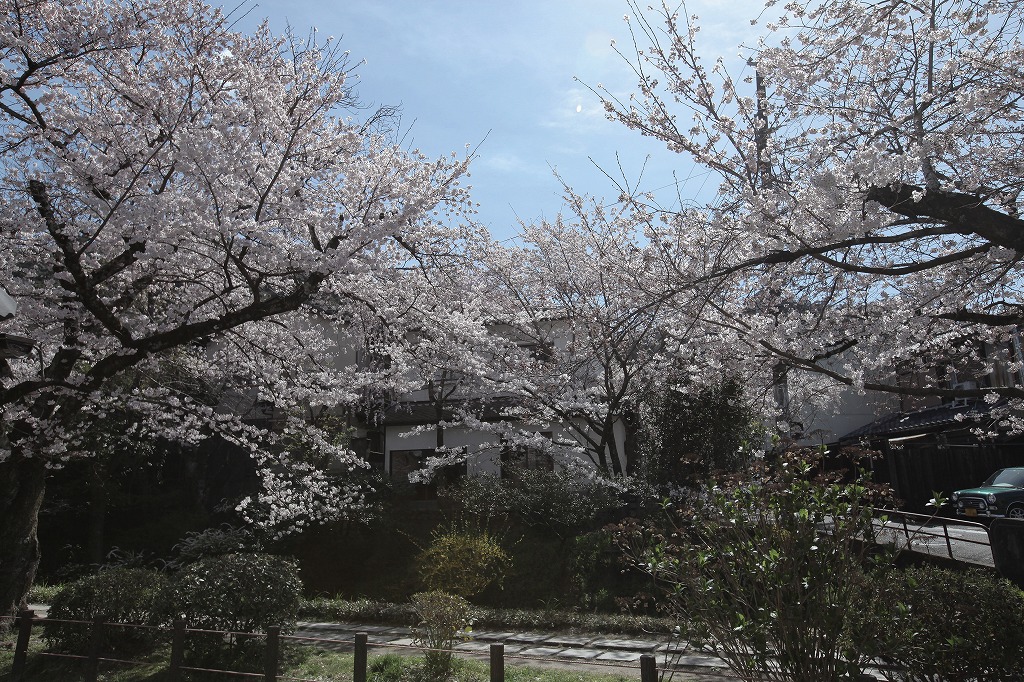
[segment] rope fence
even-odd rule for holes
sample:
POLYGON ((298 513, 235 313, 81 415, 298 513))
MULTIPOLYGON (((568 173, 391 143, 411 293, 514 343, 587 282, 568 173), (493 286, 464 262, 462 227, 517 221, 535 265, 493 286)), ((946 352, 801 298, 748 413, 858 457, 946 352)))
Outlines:
MULTIPOLYGON (((323 678, 311 679, 286 675, 279 672, 281 642, 286 641, 304 645, 326 645, 351 644, 354 653, 353 682, 367 682, 368 648, 413 650, 420 652, 438 652, 456 655, 473 655, 462 649, 434 649, 415 645, 389 642, 370 642, 368 633, 357 633, 350 639, 281 635, 281 627, 269 627, 266 633, 237 632, 186 628, 183 621, 176 621, 172 627, 110 622, 54 619, 46 618, 45 622, 53 624, 89 626, 88 654, 76 654, 41 650, 35 655, 79 661, 82 665, 84 682, 97 682, 100 665, 151 665, 151 661, 136 660, 104 655, 102 644, 104 630, 110 627, 154 630, 171 636, 171 649, 167 672, 168 682, 184 682, 186 672, 212 673, 235 679, 258 679, 264 682, 323 682, 323 678), (261 638, 265 640, 263 647, 263 673, 184 665, 189 635, 215 635, 226 641, 232 638, 248 639, 261 638)), ((12 620, 18 632, 11 672, 10 682, 26 682, 29 643, 31 639, 33 627, 44 620, 35 616, 34 612, 25 610, 12 620)), ((598 661, 581 658, 556 658, 560 663, 598 668, 639 669, 641 682, 657 682, 659 671, 672 668, 659 668, 654 654, 642 654, 638 661, 598 661)), ((506 660, 551 662, 553 657, 518 653, 505 654, 505 643, 491 643, 487 652, 491 682, 504 682, 506 660)), ((0 617, 0 628, 11 621, 12 617, 0 617)))

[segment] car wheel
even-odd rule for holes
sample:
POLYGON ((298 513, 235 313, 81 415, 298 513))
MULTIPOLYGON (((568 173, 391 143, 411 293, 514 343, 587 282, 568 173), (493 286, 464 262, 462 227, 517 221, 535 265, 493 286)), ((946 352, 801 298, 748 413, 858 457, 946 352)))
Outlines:
POLYGON ((1024 520, 1024 506, 1017 505, 1010 508, 1007 512, 1007 517, 1013 519, 1024 520))

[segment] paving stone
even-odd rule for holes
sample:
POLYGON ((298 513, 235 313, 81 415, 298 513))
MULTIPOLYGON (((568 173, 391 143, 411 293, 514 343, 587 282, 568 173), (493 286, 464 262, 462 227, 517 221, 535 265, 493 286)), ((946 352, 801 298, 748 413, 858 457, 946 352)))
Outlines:
POLYGON ((510 633, 506 640, 507 642, 533 644, 540 643, 547 639, 551 636, 550 633, 510 633))
POLYGON ((658 645, 658 642, 647 640, 619 639, 597 639, 591 642, 591 646, 604 649, 611 649, 645 653, 654 652, 658 645))
POLYGON ((415 640, 410 637, 405 637, 392 640, 390 644, 397 646, 415 646, 415 640))
POLYGON ((510 632, 480 631, 473 631, 473 639, 478 640, 500 642, 510 641, 510 638, 516 635, 518 633, 510 632))
MULTIPOLYGON (((530 664, 529 659, 546 658, 567 662, 572 660, 627 664, 635 664, 643 653, 656 653, 660 667, 694 670, 706 670, 713 679, 725 668, 724 662, 715 657, 688 647, 687 642, 679 641, 602 637, 598 635, 580 635, 480 630, 472 633, 472 640, 460 643, 454 648, 468 656, 486 656, 492 643, 502 643, 510 664, 530 664), (526 657, 520 661, 514 660, 519 656, 526 657)), ((416 644, 408 627, 328 622, 305 622, 298 625, 296 636, 321 640, 305 642, 318 648, 351 651, 356 633, 367 632, 369 643, 375 647, 375 656, 384 653, 390 645, 399 650, 417 651, 416 644)))
POLYGON ((326 631, 320 632, 310 632, 297 632, 296 636, 310 639, 336 641, 347 642, 354 645, 354 639, 349 633, 339 632, 330 632, 326 631))
POLYGON ((317 622, 301 622, 296 625, 296 630, 300 632, 307 631, 327 631, 356 632, 351 625, 343 623, 317 622))
POLYGON ((582 647, 588 645, 594 638, 591 636, 580 636, 556 635, 547 638, 543 643, 547 645, 567 647, 582 647))
POLYGON ((642 654, 634 651, 620 651, 622 650, 610 651, 607 650, 600 653, 596 660, 606 661, 627 662, 632 662, 639 661, 642 654))
POLYGON ((507 655, 513 655, 517 654, 522 653, 525 649, 530 648, 529 645, 504 644, 504 653, 507 655))
POLYGON ((460 651, 489 652, 491 644, 490 642, 480 641, 470 641, 458 644, 454 648, 460 651))
POLYGON ((558 653, 557 656, 561 658, 569 658, 589 660, 597 659, 604 651, 602 650, 586 648, 568 648, 558 653))
POLYGON ((678 641, 674 641, 670 642, 664 642, 660 644, 655 648, 655 652, 676 652, 690 650, 691 648, 688 642, 678 641))
POLYGON ((692 654, 670 659, 671 663, 677 666, 707 667, 726 668, 725 663, 721 659, 714 657, 695 654, 692 654))
POLYGON ((396 629, 395 626, 379 625, 359 625, 357 631, 371 633, 385 633, 396 629))
POLYGON ((527 656, 546 657, 558 655, 564 649, 549 647, 534 647, 530 648, 525 648, 518 653, 523 656, 527 656))

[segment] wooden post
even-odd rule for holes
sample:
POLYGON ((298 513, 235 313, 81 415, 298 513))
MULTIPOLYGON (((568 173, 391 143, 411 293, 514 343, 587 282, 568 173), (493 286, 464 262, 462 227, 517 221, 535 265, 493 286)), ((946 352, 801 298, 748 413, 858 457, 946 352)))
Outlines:
POLYGON ((367 640, 370 637, 364 632, 355 633, 355 665, 352 674, 352 682, 367 682, 367 640))
POLYGON ((84 676, 85 682, 96 682, 98 675, 99 660, 104 625, 102 619, 96 617, 92 623, 90 634, 90 644, 86 663, 84 676))
POLYGON ((657 682, 658 677, 657 672, 656 660, 654 656, 649 654, 645 654, 640 657, 641 678, 641 682, 657 682))
POLYGON ((264 682, 277 682, 279 658, 280 636, 280 626, 272 626, 267 629, 267 639, 265 651, 264 670, 264 682))
POLYGON ((367 639, 370 637, 364 632, 360 632, 355 634, 355 665, 352 674, 352 682, 367 682, 367 639))
POLYGON ((181 669, 183 664, 185 639, 185 624, 183 620, 178 619, 173 622, 172 643, 169 668, 168 674, 169 682, 180 682, 181 678, 181 669))
POLYGON ((504 682, 504 647, 503 643, 492 643, 489 648, 490 650, 490 682, 504 682))
POLYGON ((35 616, 34 611, 25 609, 20 612, 18 618, 19 630, 14 657, 12 669, 12 682, 22 682, 27 660, 27 651, 31 635, 31 631, 33 624, 33 620, 35 616))

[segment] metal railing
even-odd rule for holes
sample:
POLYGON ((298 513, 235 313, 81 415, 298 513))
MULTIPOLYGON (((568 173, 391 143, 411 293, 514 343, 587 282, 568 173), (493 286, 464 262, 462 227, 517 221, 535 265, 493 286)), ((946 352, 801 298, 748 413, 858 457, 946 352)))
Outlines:
POLYGON ((987 527, 981 523, 938 516, 921 514, 889 509, 878 509, 875 514, 876 519, 883 524, 877 529, 878 539, 881 544, 891 535, 891 543, 902 549, 913 551, 922 551, 919 543, 915 549, 915 542, 923 538, 935 538, 944 540, 947 557, 954 560, 976 563, 954 551, 954 543, 962 543, 987 547, 991 548, 987 527), (950 527, 983 531, 984 540, 977 540, 966 536, 950 534, 950 527), (902 544, 897 540, 901 534, 902 544))

